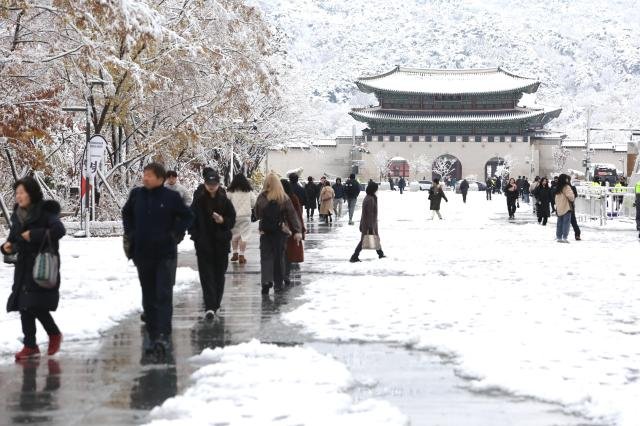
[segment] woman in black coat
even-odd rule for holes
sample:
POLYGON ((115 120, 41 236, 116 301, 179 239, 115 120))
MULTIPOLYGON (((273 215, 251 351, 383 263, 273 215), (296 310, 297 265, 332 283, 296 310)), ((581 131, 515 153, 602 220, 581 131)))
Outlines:
POLYGON ((41 248, 51 242, 50 250, 59 257, 59 240, 67 233, 59 218, 60 205, 52 200, 44 201, 42 192, 37 182, 30 177, 19 180, 14 186, 16 202, 11 219, 12 224, 8 239, 1 247, 2 254, 17 254, 12 292, 7 303, 7 312, 20 311, 22 326, 24 336, 24 348, 14 356, 19 360, 40 356, 40 352, 36 342, 36 319, 40 322, 49 336, 48 354, 53 355, 59 350, 62 339, 62 335, 50 313, 58 308, 60 276, 58 274, 57 285, 49 290, 41 287, 33 280, 33 270, 35 259, 41 248))
MULTIPOLYGON (((362 235, 359 243, 350 259, 351 263, 360 262, 359 255, 363 247, 363 243, 362 242, 366 235, 373 235, 378 236, 378 206, 376 193, 378 189, 378 184, 370 181, 366 189, 366 195, 363 201, 362 206, 360 226, 359 229, 362 235)), ((380 246, 376 251, 380 259, 386 257, 380 246)))
POLYGON ((507 203, 509 218, 511 220, 515 218, 516 206, 517 201, 519 193, 516 182, 514 178, 510 178, 505 188, 505 192, 507 203))
POLYGON ((439 183, 439 179, 437 178, 433 180, 433 183, 429 191, 428 199, 430 200, 431 219, 433 220, 436 213, 441 221, 443 216, 440 213, 441 200, 444 199, 447 203, 448 200, 441 185, 439 183))
POLYGON ((536 207, 538 222, 545 226, 546 226, 548 218, 550 217, 550 204, 553 197, 552 191, 547 178, 542 178, 541 182, 538 186, 534 191, 534 195, 536 199, 536 207))

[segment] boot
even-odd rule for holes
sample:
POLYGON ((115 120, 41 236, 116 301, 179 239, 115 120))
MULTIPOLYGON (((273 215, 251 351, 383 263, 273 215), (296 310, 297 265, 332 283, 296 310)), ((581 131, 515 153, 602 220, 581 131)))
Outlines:
POLYGON ((58 334, 54 335, 50 335, 49 338, 49 343, 47 353, 50 356, 55 354, 60 350, 61 342, 62 342, 63 338, 62 334, 58 334))
POLYGON ((273 287, 273 283, 269 282, 270 283, 266 283, 262 284, 262 289, 261 294, 264 295, 268 295, 271 287, 273 287))
POLYGON ((360 260, 358 256, 359 255, 353 254, 350 259, 349 261, 352 263, 360 262, 360 260))
POLYGON ((15 360, 18 361, 34 358, 36 358, 40 356, 40 351, 38 347, 30 348, 31 347, 24 346, 21 351, 15 354, 15 360))
POLYGON ((244 255, 239 255, 239 256, 238 260, 239 264, 246 264, 247 262, 247 261, 244 255))
POLYGON ((232 258, 229 260, 232 262, 237 262, 239 259, 238 253, 233 253, 232 258))

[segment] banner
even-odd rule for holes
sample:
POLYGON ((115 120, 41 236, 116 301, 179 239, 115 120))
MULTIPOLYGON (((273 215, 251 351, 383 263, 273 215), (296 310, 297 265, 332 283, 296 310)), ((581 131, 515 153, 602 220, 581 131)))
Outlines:
POLYGON ((97 169, 100 167, 104 160, 104 155, 106 148, 107 142, 105 138, 101 135, 94 135, 89 141, 89 147, 88 151, 89 159, 89 169, 87 173, 92 180, 95 177, 97 169))

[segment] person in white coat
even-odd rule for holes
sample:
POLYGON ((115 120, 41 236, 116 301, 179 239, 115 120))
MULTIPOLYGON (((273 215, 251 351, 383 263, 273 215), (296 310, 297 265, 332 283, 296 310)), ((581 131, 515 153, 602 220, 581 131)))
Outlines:
POLYGON ((236 212, 236 221, 232 231, 232 250, 233 254, 231 260, 240 264, 246 264, 245 251, 252 232, 252 224, 251 220, 252 212, 257 198, 249 181, 243 174, 237 174, 234 178, 231 184, 227 189, 227 195, 234 207, 236 212))

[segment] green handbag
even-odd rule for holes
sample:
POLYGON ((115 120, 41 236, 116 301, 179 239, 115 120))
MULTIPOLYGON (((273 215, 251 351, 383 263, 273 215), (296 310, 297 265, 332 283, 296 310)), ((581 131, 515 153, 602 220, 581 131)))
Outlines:
POLYGON ((59 258, 57 254, 53 252, 49 229, 45 233, 45 237, 42 242, 39 252, 35 260, 33 270, 33 280, 41 287, 47 289, 55 288, 58 284, 59 264, 59 258))

